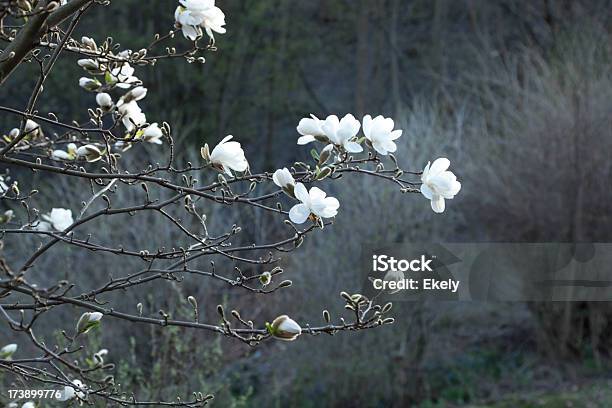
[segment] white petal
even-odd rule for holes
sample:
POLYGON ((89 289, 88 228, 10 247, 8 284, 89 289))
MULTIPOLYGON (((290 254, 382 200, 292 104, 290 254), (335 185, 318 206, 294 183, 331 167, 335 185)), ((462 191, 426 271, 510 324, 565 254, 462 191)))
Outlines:
POLYGON ((445 171, 449 168, 450 164, 450 161, 446 158, 437 158, 432 164, 429 171, 431 177, 432 177, 440 173, 445 171))
POLYGON ((365 137, 366 136, 369 140, 370 136, 372 120, 371 116, 368 114, 369 115, 365 115, 362 121, 362 126, 365 137))
POLYGON ((431 206, 434 212, 438 213, 442 213, 445 209, 445 199, 441 196, 434 196, 432 200, 431 201, 431 206))
POLYGON ((302 204, 296 204, 290 209, 289 213, 289 217, 292 222, 296 224, 301 224, 305 222, 310 214, 310 211, 306 205, 302 204))
POLYGON ((316 140, 314 136, 310 135, 306 135, 298 138, 297 143, 299 145, 303 145, 307 144, 316 140))
POLYGON ((296 183, 294 190, 294 193, 297 199, 303 203, 307 204, 310 203, 310 197, 306 188, 302 183, 296 183))
POLYGON ((348 142, 344 144, 344 148, 350 153, 358 153, 363 151, 363 147, 359 144, 355 142, 348 142))
POLYGON ((434 192, 427 184, 423 184, 422 183, 420 191, 427 199, 431 200, 434 194, 434 192))
POLYGON ((327 195, 324 191, 317 187, 312 187, 309 192, 309 196, 312 203, 316 201, 325 199, 326 195, 327 195))
POLYGON ((324 201, 325 207, 321 214, 319 214, 321 217, 326 218, 330 218, 336 216, 340 205, 338 200, 336 198, 332 197, 327 197, 324 201))

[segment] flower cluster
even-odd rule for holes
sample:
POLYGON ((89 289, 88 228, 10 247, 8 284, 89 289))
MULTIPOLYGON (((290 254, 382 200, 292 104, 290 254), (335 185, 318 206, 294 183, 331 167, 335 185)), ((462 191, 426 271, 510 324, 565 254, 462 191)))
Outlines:
MULTIPOLYGON (((125 139, 116 142, 115 147, 123 151, 129 149, 133 140, 140 140, 154 144, 162 144, 163 132, 157 123, 148 124, 146 115, 137 103, 146 97, 149 90, 142 85, 142 81, 134 75, 135 69, 126 60, 133 54, 129 49, 112 55, 124 62, 103 58, 90 58, 78 60, 77 64, 94 77, 81 77, 78 84, 86 90, 96 93, 96 103, 104 114, 113 114, 121 123, 126 130, 125 139), (128 90, 115 101, 109 93, 115 89, 128 90)), ((99 160, 105 152, 94 145, 88 145, 80 153, 78 149, 54 151, 53 158, 65 160, 71 160, 82 158, 92 161, 99 160)), ((92 38, 82 37, 81 41, 84 47, 96 51, 98 46, 92 38)))
MULTIPOLYGON (((336 115, 330 115, 324 120, 319 119, 314 115, 308 118, 301 119, 297 127, 297 132, 301 135, 296 142, 301 146, 316 141, 325 142, 326 146, 319 155, 319 164, 326 162, 334 149, 339 153, 358 153, 363 151, 362 143, 381 155, 385 156, 397 151, 397 146, 395 142, 402 134, 402 129, 394 129, 395 125, 393 119, 384 117, 380 115, 373 118, 369 115, 365 115, 361 123, 351 114, 347 114, 340 120, 336 115), (361 127, 363 131, 363 137, 357 136, 361 127)), ((421 179, 422 183, 420 191, 431 203, 432 209, 437 213, 442 213, 445 208, 445 199, 452 199, 461 190, 461 185, 454 174, 447 170, 451 162, 445 158, 438 158, 433 164, 428 163, 422 173, 421 179)), ((290 212, 290 219, 296 223, 303 223, 310 214, 324 218, 337 214, 337 200, 333 201, 326 197, 324 192, 313 187, 307 195, 303 194, 305 189, 300 188, 300 196, 295 195, 302 203, 293 207, 290 212)), ((283 169, 276 172, 274 182, 287 193, 286 182, 282 182, 286 177, 287 170, 283 169)))
POLYGON ((301 136, 297 142, 301 146, 317 140, 325 143, 329 143, 349 153, 358 153, 363 151, 361 144, 365 139, 366 144, 382 155, 387 155, 396 151, 397 146, 394 141, 402 135, 402 130, 394 130, 394 121, 390 118, 385 118, 379 115, 373 119, 369 114, 363 118, 363 131, 365 138, 356 138, 362 125, 352 114, 347 114, 341 120, 335 115, 330 115, 324 120, 318 119, 314 114, 309 118, 301 119, 296 129, 301 136))
POLYGON ((202 27, 206 32, 213 42, 214 40, 213 31, 222 34, 226 32, 225 25, 225 15, 222 10, 215 6, 215 0, 179 0, 180 5, 175 9, 175 19, 177 24, 181 29, 184 37, 191 40, 195 40, 202 36, 202 27))
MULTIPOLYGON (((42 130, 38 123, 30 119, 27 119, 24 126, 24 134, 25 132, 24 140, 32 140, 43 136, 42 130)), ((8 134, 3 136, 3 137, 6 142, 10 142, 16 138, 20 136, 21 132, 19 128, 13 128, 8 134)))

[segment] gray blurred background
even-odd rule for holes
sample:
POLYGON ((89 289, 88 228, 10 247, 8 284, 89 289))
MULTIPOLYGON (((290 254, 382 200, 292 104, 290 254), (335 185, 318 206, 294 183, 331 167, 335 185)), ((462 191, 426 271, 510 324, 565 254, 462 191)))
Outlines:
MULTIPOLYGON (((611 0, 478 1, 474 0, 217 1, 226 14, 228 33, 217 37, 218 52, 208 54, 204 66, 170 61, 136 71, 150 92, 141 104, 150 121, 168 121, 182 153, 178 161, 197 160, 198 147, 232 133, 242 142, 253 169, 270 171, 306 157, 309 149, 295 145, 297 121, 308 114, 380 114, 393 117, 403 132, 397 155, 402 166, 417 171, 435 157, 447 156, 464 187, 442 216, 433 213, 423 196, 401 194, 392 187, 353 176, 327 187, 343 204, 334 226, 315 235, 283 262, 294 286, 273 296, 258 296, 196 278, 183 285, 155 283, 139 298, 116 296, 117 308, 134 311, 139 300, 152 315, 162 308, 177 316, 190 316, 186 296, 197 296, 202 306, 202 320, 215 319, 215 304, 222 303, 249 313, 249 318, 265 321, 285 312, 299 321, 322 322, 321 312, 325 307, 336 317, 342 313, 339 291, 360 291, 360 245, 373 242, 605 242, 611 240, 612 69, 611 0)), ((92 336, 87 349, 108 348, 108 360, 117 364, 117 380, 143 398, 172 398, 198 390, 215 393, 214 407, 446 407, 461 406, 506 407, 612 407, 610 359, 612 348, 612 306, 604 302, 544 303, 398 303, 394 305, 395 324, 368 332, 302 338, 294 343, 267 342, 256 349, 193 330, 140 326, 117 322, 92 336)), ((109 33, 126 47, 141 49, 156 32, 165 33, 173 22, 175 2, 126 0, 92 10, 76 33, 101 40, 109 33)), ((45 256, 31 273, 42 283, 59 280, 72 269, 82 290, 103 283, 111 271, 125 274, 141 266, 139 262, 75 251, 55 251, 45 256)), ((82 71, 71 56, 60 62, 40 99, 39 112, 53 111, 60 117, 84 118, 94 96, 76 86, 82 71)), ((162 220, 144 215, 137 228, 120 216, 97 225, 96 236, 108 241, 129 240, 134 246, 151 247, 175 242, 179 236, 162 220)), ((61 206, 63 196, 78 204, 88 193, 70 180, 9 169, 23 187, 46 186, 36 200, 43 211, 47 200, 61 206)), ((260 214, 231 209, 217 215, 211 206, 210 229, 237 222, 256 240, 278 234, 277 227, 260 214)), ((35 81, 36 67, 24 65, 1 90, 0 105, 23 108, 35 81)), ((22 259, 39 241, 24 239, 5 243, 8 260, 22 259)), ((43 325, 51 343, 58 322, 72 321, 79 312, 65 308, 43 325)), ((155 161, 160 154, 154 145, 143 152, 130 152, 130 160, 155 161)), ((0 130, 5 133, 17 124, 14 117, 0 115, 0 130)), ((2 327, 0 345, 15 339, 2 327)), ((114 200, 135 201, 126 191, 114 200)))

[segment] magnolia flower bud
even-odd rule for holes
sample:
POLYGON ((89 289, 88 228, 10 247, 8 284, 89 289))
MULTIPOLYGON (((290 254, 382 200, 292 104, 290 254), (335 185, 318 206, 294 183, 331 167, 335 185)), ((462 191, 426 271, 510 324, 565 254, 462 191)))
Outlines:
POLYGON ((42 135, 42 131, 38 123, 30 119, 27 119, 25 125, 24 129, 26 133, 32 136, 38 136, 42 135))
POLYGON ((193 306, 194 309, 197 309, 198 305, 196 300, 193 296, 189 296, 187 299, 189 303, 193 306))
POLYGON ((325 167, 319 171, 316 176, 316 180, 322 180, 329 176, 332 172, 332 169, 329 167, 325 167))
POLYGON ((276 170, 272 177, 275 184, 283 189, 284 193, 291 197, 295 199, 294 193, 295 181, 292 175, 286 168, 276 170))
POLYGON ((118 57, 124 59, 129 59, 132 54, 132 50, 131 50, 127 49, 129 50, 124 50, 118 53, 117 56, 118 57))
POLYGON ((207 163, 210 162, 210 152, 208 144, 206 144, 201 148, 200 152, 202 157, 207 163))
POLYGON ((51 158, 55 160, 73 160, 75 157, 67 152, 62 150, 54 150, 51 154, 51 158))
POLYGON ((331 156, 334 146, 333 144, 329 144, 323 149, 322 150, 319 155, 319 159, 318 164, 321 165, 327 162, 328 160, 331 156))
POLYGON ((14 139, 18 137, 20 133, 20 130, 17 128, 13 128, 9 133, 9 137, 12 139, 14 139))
POLYGON ((330 323, 331 319, 331 318, 330 314, 328 310, 324 310, 323 313, 323 317, 326 323, 330 323))
POLYGON ((93 79, 85 77, 81 77, 79 80, 79 86, 89 91, 94 91, 100 88, 101 84, 97 79, 93 79))
POLYGON ((100 326, 100 321, 103 316, 103 314, 99 312, 85 312, 80 318, 77 324, 76 328, 77 334, 84 334, 96 327, 100 326))
POLYGON ((79 59, 77 62, 78 65, 83 68, 87 70, 95 70, 99 69, 99 64, 96 60, 90 59, 79 59))
POLYGON ((89 162, 95 162, 101 159, 103 154, 97 146, 93 145, 89 144, 89 145, 82 146, 77 149, 76 152, 77 157, 83 157, 89 162))
POLYGON ((138 303, 137 306, 137 308, 139 315, 142 315, 143 309, 143 305, 142 303, 138 303))
POLYGON ((106 110, 110 109, 113 105, 113 102, 111 96, 107 93, 98 93, 96 96, 96 101, 99 106, 103 109, 106 110))
POLYGON ((107 355, 108 354, 108 350, 106 349, 102 349, 93 355, 94 358, 100 365, 104 363, 104 361, 103 357, 107 355))
POLYGON ((81 40, 81 41, 86 48, 93 50, 97 50, 97 46, 95 42, 92 38, 84 36, 83 36, 81 40))
POLYGON ((264 271, 259 278, 260 282, 263 286, 267 286, 271 281, 272 277, 271 273, 268 271, 264 271))
POLYGON ((142 99, 146 96, 147 92, 147 88, 141 87, 143 86, 138 86, 130 91, 129 94, 131 94, 132 98, 137 101, 142 99))
POLYGON ((143 136, 143 140, 146 142, 156 144, 162 144, 162 139, 163 133, 156 122, 144 129, 143 136))
POLYGON ((69 143, 67 146, 67 151, 72 155, 76 155, 77 147, 78 146, 74 143, 69 143))
POLYGON ((77 397, 81 399, 85 399, 86 394, 81 390, 87 388, 80 380, 76 379, 71 382, 75 387, 69 386, 65 386, 61 396, 57 398, 60 401, 67 401, 77 397))
POLYGON ((8 210, 3 213, 5 214, 0 215, 0 224, 2 224, 10 222, 14 216, 14 214, 13 210, 8 210))
POLYGON ((8 344, 0 349, 0 358, 5 359, 9 359, 16 351, 18 347, 17 344, 8 344))
POLYGON ((301 333, 301 327, 293 320, 286 315, 281 315, 275 319, 271 325, 268 323, 266 324, 269 332, 274 337, 280 340, 287 341, 292 341, 296 339, 301 333))

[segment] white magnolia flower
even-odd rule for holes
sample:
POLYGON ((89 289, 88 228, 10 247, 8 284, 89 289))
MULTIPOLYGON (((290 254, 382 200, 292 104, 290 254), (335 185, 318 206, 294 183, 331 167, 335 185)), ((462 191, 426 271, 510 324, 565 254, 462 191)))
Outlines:
POLYGON ((285 188, 289 186, 295 186, 295 181, 292 175, 286 167, 282 169, 277 169, 273 175, 273 181, 278 187, 285 188))
POLYGON ((16 352, 18 347, 17 344, 8 344, 1 348, 0 349, 0 358, 6 359, 10 357, 16 352))
POLYGON ((275 319, 268 329, 272 335, 274 337, 280 340, 287 341, 292 341, 296 339, 301 333, 301 328, 298 323, 286 315, 281 315, 275 319))
POLYGON ((26 133, 28 133, 36 129, 38 129, 40 128, 38 123, 30 119, 28 119, 26 120, 25 129, 26 133))
POLYGON ((437 158, 432 165, 429 161, 423 172, 421 178, 422 183, 421 188, 421 192, 427 199, 431 200, 431 206, 434 212, 441 213, 445 210, 445 199, 452 199, 461 190, 461 183, 457 181, 456 177, 452 172, 447 170, 450 165, 450 161, 446 158, 437 158))
POLYGON ((276 170, 272 177, 273 181, 277 186, 281 187, 284 192, 289 196, 294 197, 295 180, 292 175, 287 168, 286 168, 276 170))
POLYGON ((357 153, 363 150, 362 146, 351 140, 358 134, 360 127, 360 123, 356 120, 352 114, 346 114, 340 121, 336 115, 329 115, 321 126, 325 134, 333 144, 342 146, 348 152, 353 153, 357 153))
POLYGON ((98 93, 96 96, 96 102, 101 108, 106 110, 110 109, 113 105, 113 101, 111 97, 108 93, 98 93))
POLYGON ((67 401, 72 399, 77 396, 81 399, 85 399, 85 392, 82 391, 82 389, 86 388, 80 380, 76 379, 71 382, 76 387, 69 386, 65 386, 61 396, 57 398, 60 401, 67 401))
POLYGON ((95 40, 92 39, 92 38, 85 36, 83 36, 81 40, 81 41, 86 48, 93 50, 97 50, 97 46, 95 40))
POLYGON ((397 147, 394 141, 402 135, 402 130, 393 130, 394 126, 394 121, 390 118, 385 118, 380 115, 372 119, 370 115, 366 115, 363 119, 363 128, 364 134, 378 153, 385 155, 396 151, 397 147))
POLYGON ((146 122, 146 116, 138 105, 136 101, 131 101, 131 102, 122 104, 118 109, 119 112, 122 117, 121 119, 124 126, 129 133, 134 130, 136 126, 143 126, 146 122))
POLYGON ((25 403, 24 403, 21 408, 36 408, 36 406, 34 402, 30 401, 29 401, 25 403))
POLYGON ((337 199, 333 197, 326 197, 326 193, 317 187, 312 187, 309 192, 302 183, 296 183, 294 190, 295 197, 302 202, 293 206, 289 212, 289 217, 291 221, 297 224, 301 224, 305 222, 311 214, 323 218, 330 218, 335 216, 339 207, 339 203, 337 199))
POLYGON ((159 127, 157 123, 153 123, 147 127, 144 131, 143 136, 143 140, 146 142, 156 144, 162 144, 162 140, 163 134, 162 130, 159 127))
POLYGON ((94 78, 94 79, 86 77, 81 77, 79 80, 79 86, 89 91, 93 91, 99 88, 100 88, 101 84, 98 80, 94 78))
POLYGON ((78 59, 77 64, 81 67, 85 69, 91 70, 95 70, 99 69, 99 64, 96 60, 92 59, 78 59))
POLYGON ((144 87, 140 86, 137 86, 128 93, 137 101, 142 99, 146 96, 148 89, 144 87))
POLYGON ((208 35, 214 40, 213 31, 222 34, 226 32, 225 26, 225 15, 215 4, 215 0, 180 0, 180 4, 175 11, 175 20, 181 27, 184 36, 190 40, 194 40, 202 35, 201 27, 203 27, 208 35))
POLYGON ((52 151, 51 156, 52 159, 57 160, 72 160, 76 159, 77 155, 77 148, 75 144, 71 143, 67 145, 67 151, 61 150, 59 149, 52 151))
MULTIPOLYGON (((213 149, 209 156, 210 161, 216 169, 224 172, 230 176, 233 176, 231 170, 242 172, 246 171, 248 167, 248 162, 245 157, 245 154, 239 142, 234 141, 230 141, 233 137, 232 135, 228 135, 213 149)), ((207 150, 208 146, 205 146, 203 150, 207 150)))
POLYGON ((198 13, 188 9, 182 6, 178 6, 175 11, 175 20, 180 26, 184 37, 193 41, 202 35, 202 31, 199 25, 202 21, 198 13))
POLYGON ((298 145, 303 145, 312 142, 318 139, 326 139, 325 133, 322 128, 323 121, 317 118, 315 115, 311 114, 311 118, 302 118, 299 123, 297 127, 298 133, 302 135, 297 142, 298 145))
MULTIPOLYGON (((64 231, 74 223, 72 213, 70 209, 57 208, 53 208, 50 213, 41 215, 41 217, 47 225, 39 226, 42 228, 48 227, 52 227, 58 231, 64 231)), ((44 223, 40 222, 39 225, 44 223)))
POLYGON ((77 156, 77 148, 76 144, 72 143, 67 144, 67 149, 66 151, 62 150, 56 150, 52 151, 51 156, 52 159, 57 160, 75 160, 77 156))
POLYGON ((76 156, 79 158, 85 158, 89 162, 96 162, 102 158, 103 153, 97 146, 90 144, 79 147, 76 151, 76 156))
POLYGON ((143 99, 146 97, 148 89, 142 86, 137 86, 131 90, 121 97, 117 105, 119 107, 126 103, 134 101, 138 101, 143 99))
POLYGON ((76 329, 78 334, 86 333, 93 328, 98 326, 103 316, 103 314, 99 312, 85 312, 79 319, 77 323, 76 329))
POLYGON ((132 50, 127 49, 129 50, 124 50, 117 53, 117 57, 121 59, 129 59, 133 52, 132 51, 132 50))
POLYGON ((113 83, 115 83, 117 87, 122 88, 129 88, 136 84, 140 83, 139 79, 133 75, 135 70, 129 63, 125 62, 122 65, 112 69, 110 75, 113 83))
POLYGON ((225 15, 221 9, 217 7, 211 7, 202 13, 204 18, 201 25, 205 30, 207 34, 210 38, 214 40, 213 31, 222 34, 226 33, 225 24, 225 15))
POLYGON ((39 124, 31 119, 27 119, 25 125, 24 130, 26 134, 33 136, 38 136, 42 135, 42 130, 39 124))
POLYGON ((12 140, 16 138, 20 135, 20 131, 19 128, 13 128, 9 133, 8 135, 11 140, 12 140))

